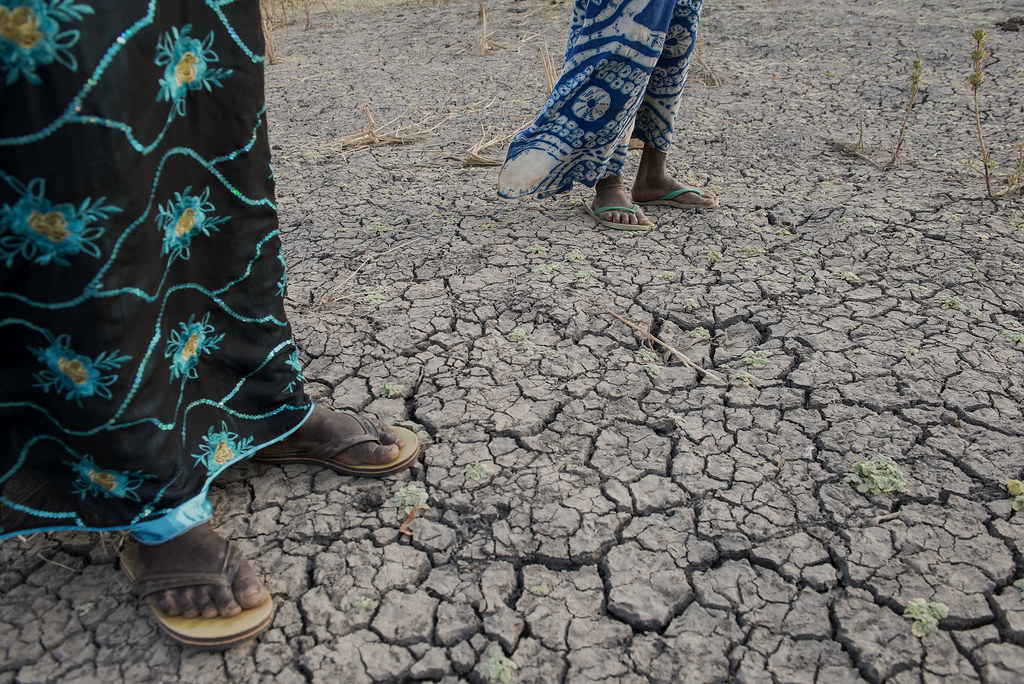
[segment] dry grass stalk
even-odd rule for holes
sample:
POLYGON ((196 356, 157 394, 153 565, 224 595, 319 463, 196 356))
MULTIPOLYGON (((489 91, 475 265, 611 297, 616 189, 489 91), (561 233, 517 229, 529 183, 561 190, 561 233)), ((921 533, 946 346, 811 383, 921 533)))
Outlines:
POLYGON ((467 150, 462 158, 458 159, 462 166, 499 166, 503 164, 504 160, 498 157, 493 157, 482 154, 483 151, 494 146, 505 142, 511 138, 514 134, 489 137, 486 131, 482 130, 481 138, 467 150))
POLYGON ((713 67, 711 63, 711 44, 703 41, 698 36, 692 57, 692 61, 698 69, 697 79, 709 87, 719 87, 726 83, 726 79, 717 72, 713 67))
POLYGON ((263 33, 265 41, 265 57, 268 64, 274 64, 276 61, 273 36, 273 29, 269 17, 270 12, 266 4, 266 0, 261 0, 261 20, 263 33))
POLYGON ((721 382, 727 382, 725 378, 719 373, 704 368, 694 362, 682 352, 654 336, 647 330, 615 313, 610 310, 606 310, 607 313, 616 319, 625 324, 640 334, 645 336, 647 341, 655 343, 662 347, 670 356, 674 356, 685 366, 694 370, 700 375, 708 377, 721 382))
POLYGON ((550 53, 544 41, 542 40, 540 48, 541 59, 546 78, 547 86, 547 92, 549 95, 553 91, 559 76, 558 68, 554 58, 550 53))
POLYGON ((369 104, 364 104, 364 114, 368 123, 368 127, 361 127, 360 132, 347 137, 337 143, 329 145, 324 148, 335 151, 352 150, 388 145, 404 144, 420 140, 450 118, 452 114, 444 115, 434 122, 435 117, 429 117, 408 126, 401 126, 395 125, 404 117, 400 115, 385 123, 379 122, 379 116, 369 104))
POLYGON ((485 0, 478 0, 480 25, 480 32, 477 38, 476 47, 476 53, 482 56, 488 54, 487 35, 487 13, 485 5, 485 0))

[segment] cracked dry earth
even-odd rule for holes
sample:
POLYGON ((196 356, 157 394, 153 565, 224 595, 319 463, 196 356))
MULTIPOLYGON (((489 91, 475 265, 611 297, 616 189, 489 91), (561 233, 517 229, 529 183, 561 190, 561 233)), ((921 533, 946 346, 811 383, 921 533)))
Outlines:
MULTIPOLYGON (((183 650, 165 638, 116 568, 112 537, 54 533, 0 544, 0 682, 84 681, 299 682, 500 681, 502 658, 518 682, 814 682, 1023 681, 1024 602, 1013 582, 1024 577, 1024 514, 1013 512, 1005 481, 1022 477, 1024 202, 985 200, 983 179, 965 165, 978 159, 967 74, 972 28, 989 28, 982 126, 999 175, 1012 167, 1024 100, 1024 34, 994 28, 1013 14, 1013 2, 938 3, 927 0, 712 1, 705 8, 701 65, 694 66, 680 117, 682 141, 669 163, 681 177, 719 192, 724 208, 700 216, 652 210, 659 229, 637 237, 599 230, 583 211, 584 189, 552 200, 505 202, 495 198, 495 168, 459 165, 473 144, 509 134, 535 114, 546 93, 539 45, 561 53, 570 7, 527 0, 488 2, 489 54, 476 54, 477 4, 408 4, 345 10, 275 30, 277 63, 268 67, 268 99, 290 278, 289 307, 313 397, 416 429, 426 446, 422 466, 387 481, 361 481, 303 467, 242 466, 226 473, 212 492, 218 529, 241 543, 279 604, 274 624, 257 642, 219 654, 183 650), (869 155, 884 158, 902 120, 911 59, 924 59, 924 86, 909 121, 903 162, 888 172, 836 146, 856 141, 861 119, 869 155), (907 492, 872 497, 842 480, 856 461, 891 456, 906 477, 907 492), (365 126, 364 103, 379 119, 424 136, 400 145, 353 149, 341 143, 365 126), (917 638, 902 610, 917 597, 949 607, 936 632, 917 638), (666 356, 637 355, 647 339, 608 314, 609 309, 683 352, 707 374, 666 356), (429 503, 401 533, 407 512, 392 497, 410 487, 425 489, 429 503)), ((501 142, 479 154, 501 156, 501 142)))

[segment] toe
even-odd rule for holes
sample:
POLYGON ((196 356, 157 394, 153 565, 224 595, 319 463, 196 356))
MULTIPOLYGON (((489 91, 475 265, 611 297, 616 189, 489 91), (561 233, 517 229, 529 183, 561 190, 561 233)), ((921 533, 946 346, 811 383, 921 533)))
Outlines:
POLYGON ((226 618, 239 614, 243 609, 238 602, 232 588, 218 586, 213 588, 211 592, 213 602, 216 611, 215 615, 226 618))
POLYGON ((229 594, 233 594, 232 603, 240 610, 248 610, 261 605, 270 598, 268 593, 247 562, 239 569, 229 594))
POLYGON ((169 616, 180 616, 182 612, 178 604, 172 591, 168 590, 159 592, 146 597, 147 603, 169 616))

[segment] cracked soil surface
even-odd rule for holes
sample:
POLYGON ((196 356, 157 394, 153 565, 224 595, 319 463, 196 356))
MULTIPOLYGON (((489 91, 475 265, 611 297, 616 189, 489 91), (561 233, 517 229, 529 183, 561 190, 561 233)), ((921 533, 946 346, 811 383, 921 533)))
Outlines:
MULTIPOLYGON (((267 67, 271 133, 290 282, 287 302, 313 397, 365 412, 417 430, 426 449, 421 466, 388 481, 361 481, 306 467, 239 466, 224 474, 212 492, 217 529, 242 545, 278 602, 275 624, 257 642, 219 654, 183 650, 164 637, 115 564, 113 535, 48 534, 0 544, 0 683, 59 681, 313 682, 498 681, 502 652, 516 682, 1018 682, 1024 679, 1024 601, 1014 582, 1024 577, 1024 513, 1014 513, 1005 481, 1022 478, 1024 374, 1024 200, 985 200, 974 121, 968 76, 972 29, 989 29, 981 124, 999 176, 1011 172, 1024 117, 1024 34, 995 28, 1016 13, 1010 0, 946 3, 929 0, 713 0, 705 7, 701 60, 692 69, 669 167, 690 183, 712 187, 723 201, 721 210, 699 215, 651 209, 659 229, 639 236, 602 231, 584 212, 585 188, 550 200, 507 202, 495 197, 496 167, 460 165, 474 143, 507 136, 535 114, 547 93, 540 44, 561 55, 570 6, 529 0, 488 2, 489 52, 477 54, 478 5, 423 2, 346 10, 275 29, 276 63, 267 67), (908 122, 903 163, 887 171, 847 152, 863 119, 867 155, 884 160, 903 119, 911 59, 924 60, 924 85, 908 122), (863 495, 842 479, 856 461, 892 457, 907 479, 905 493, 863 495), (405 144, 354 149, 343 141, 367 126, 364 103, 385 123, 426 134, 405 144), (937 631, 918 639, 902 611, 916 597, 948 606, 937 631), (426 490, 429 505, 401 532, 407 511, 392 498, 412 486, 426 490), (691 358, 699 372, 647 341, 607 311, 631 321, 691 358)), ((501 157, 502 142, 479 153, 501 157)))

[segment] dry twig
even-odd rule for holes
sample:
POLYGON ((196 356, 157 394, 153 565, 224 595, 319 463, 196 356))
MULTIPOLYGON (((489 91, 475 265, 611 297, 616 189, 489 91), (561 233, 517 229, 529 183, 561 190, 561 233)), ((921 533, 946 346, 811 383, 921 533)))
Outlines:
POLYGON ((670 354, 674 356, 685 366, 694 370, 699 374, 722 382, 726 382, 725 377, 718 373, 704 368, 694 362, 682 352, 654 336, 649 331, 609 310, 605 310, 608 314, 625 324, 639 333, 646 336, 647 340, 658 344, 670 354))

